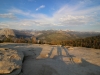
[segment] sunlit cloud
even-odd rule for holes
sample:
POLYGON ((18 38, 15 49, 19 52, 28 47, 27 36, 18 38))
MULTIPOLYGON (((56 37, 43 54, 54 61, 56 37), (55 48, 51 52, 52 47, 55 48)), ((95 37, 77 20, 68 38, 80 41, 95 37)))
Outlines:
POLYGON ((45 5, 41 5, 40 7, 36 8, 36 11, 41 10, 39 9, 45 8, 45 5))
MULTIPOLYGON (((12 18, 15 16, 11 15, 14 14, 15 15, 19 14, 20 15, 26 16, 25 17, 24 19, 20 19, 19 21, 6 22, 6 24, 11 25, 11 27, 15 27, 13 26, 17 27, 20 26, 18 27, 23 27, 23 26, 27 28, 33 28, 44 27, 42 26, 47 27, 51 26, 54 27, 52 26, 58 27, 65 26, 63 27, 70 26, 77 26, 92 25, 98 25, 100 24, 99 19, 100 21, 100 17, 98 16, 100 11, 100 6, 94 6, 86 8, 84 7, 88 6, 88 5, 85 0, 84 1, 80 0, 81 1, 77 4, 72 6, 68 5, 68 4, 63 6, 60 8, 58 9, 60 10, 55 10, 54 14, 53 12, 52 15, 53 16, 46 15, 48 14, 38 13, 32 13, 28 11, 24 11, 20 9, 16 8, 9 9, 7 15, 0 14, 2 15, 0 17, 5 17, 6 19, 9 15, 9 17, 12 16, 12 18), (27 19, 27 17, 32 17, 29 19, 27 19), (9 14, 9 13, 13 13, 12 14, 9 14)), ((39 7, 35 10, 37 11, 41 9, 41 8, 45 8, 45 5, 43 5, 39 7)), ((92 2, 89 0, 90 4, 92 2)), ((20 18, 18 16, 16 17, 20 18)))

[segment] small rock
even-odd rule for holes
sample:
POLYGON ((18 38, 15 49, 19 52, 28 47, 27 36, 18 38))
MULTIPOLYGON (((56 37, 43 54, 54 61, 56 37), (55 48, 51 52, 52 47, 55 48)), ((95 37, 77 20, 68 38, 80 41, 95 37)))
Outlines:
POLYGON ((75 63, 82 63, 82 62, 81 58, 75 57, 72 58, 75 63))
POLYGON ((40 54, 41 58, 46 58, 50 55, 46 54, 41 54, 41 56, 40 54))

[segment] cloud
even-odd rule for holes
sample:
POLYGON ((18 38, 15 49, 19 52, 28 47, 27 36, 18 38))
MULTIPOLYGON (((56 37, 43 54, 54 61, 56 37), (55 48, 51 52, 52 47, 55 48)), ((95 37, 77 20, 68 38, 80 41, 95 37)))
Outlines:
POLYGON ((4 23, 0 23, 0 28, 9 28, 9 25, 4 23))
POLYGON ((26 12, 22 10, 15 8, 11 8, 13 9, 9 9, 8 12, 16 14, 25 15, 27 16, 31 14, 28 12, 26 12))
MULTIPOLYGON (((57 28, 64 27, 62 28, 66 27, 65 28, 68 26, 81 26, 98 25, 100 24, 100 13, 99 15, 100 10, 100 6, 96 6, 88 7, 87 9, 88 4, 80 2, 81 3, 79 3, 75 5, 65 5, 63 6, 58 10, 51 14, 54 16, 49 16, 45 14, 39 13, 32 13, 28 11, 27 12, 20 9, 14 8, 10 9, 9 12, 10 13, 14 14, 15 15, 17 14, 22 15, 26 17, 25 19, 20 19, 20 21, 7 22, 6 24, 11 25, 11 27, 21 28, 22 27, 23 29, 23 26, 27 28, 35 28, 39 29, 43 27, 48 27, 46 28, 53 27, 57 27, 55 28, 59 27, 57 28), (30 19, 27 19, 27 17, 30 17, 30 19)), ((46 7, 43 5, 38 8, 35 10, 38 11, 40 9, 46 7)))
POLYGON ((5 18, 16 19, 16 18, 12 13, 8 13, 6 14, 0 14, 0 18, 5 18))
MULTIPOLYGON (((10 9, 9 8, 8 12, 11 13, 20 15, 32 18, 38 18, 42 19, 47 17, 47 15, 39 13, 30 13, 28 10, 27 12, 20 9, 14 8, 10 9)), ((43 7, 43 6, 42 5, 42 7, 43 7)))
POLYGON ((83 5, 80 4, 82 3, 78 4, 74 6, 66 5, 64 6, 53 14, 53 16, 57 21, 58 19, 58 22, 66 26, 69 25, 74 25, 72 26, 77 25, 89 25, 90 23, 94 23, 95 26, 95 24, 100 18, 99 19, 100 6, 97 6, 86 8, 86 4, 84 7, 83 9, 83 7, 84 3, 83 5))
POLYGON ((45 5, 41 5, 40 7, 36 8, 36 11, 41 10, 39 9, 45 8, 45 5))

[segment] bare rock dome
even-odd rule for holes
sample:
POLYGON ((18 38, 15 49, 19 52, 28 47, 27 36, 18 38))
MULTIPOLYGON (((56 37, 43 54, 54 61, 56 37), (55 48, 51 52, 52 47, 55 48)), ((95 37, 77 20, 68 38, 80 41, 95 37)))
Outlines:
POLYGON ((0 36, 6 36, 7 38, 11 36, 14 37, 15 37, 15 34, 13 30, 8 28, 0 30, 0 36))

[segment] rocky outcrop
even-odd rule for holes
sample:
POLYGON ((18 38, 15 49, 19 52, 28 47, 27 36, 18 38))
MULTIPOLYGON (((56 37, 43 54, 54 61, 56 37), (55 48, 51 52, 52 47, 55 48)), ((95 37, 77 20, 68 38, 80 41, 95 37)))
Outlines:
POLYGON ((4 36, 8 38, 11 37, 15 37, 15 34, 13 30, 7 28, 5 29, 0 30, 0 35, 1 37, 4 36))
POLYGON ((22 52, 19 52, 15 50, 4 48, 0 48, 0 75, 2 74, 13 75, 17 75, 21 72, 22 62, 24 56, 22 52))

